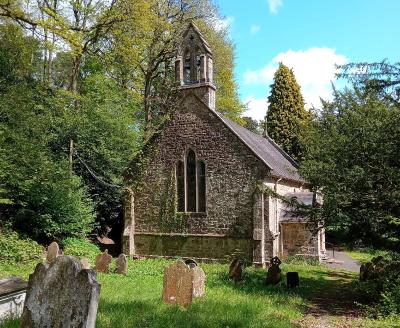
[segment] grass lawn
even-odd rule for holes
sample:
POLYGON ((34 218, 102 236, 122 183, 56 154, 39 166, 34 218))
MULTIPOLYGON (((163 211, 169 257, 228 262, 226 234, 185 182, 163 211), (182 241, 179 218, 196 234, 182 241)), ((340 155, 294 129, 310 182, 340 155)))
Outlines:
MULTIPOLYGON (((130 260, 127 277, 115 274, 98 274, 98 279, 101 284, 101 298, 98 311, 96 327, 102 328, 135 327, 222 327, 226 328, 253 327, 312 327, 307 323, 300 325, 301 319, 313 298, 320 291, 329 288, 343 288, 340 290, 352 290, 354 274, 348 273, 343 273, 331 279, 332 271, 322 266, 316 265, 309 265, 302 263, 280 265, 284 274, 289 271, 298 271, 300 275, 300 288, 291 291, 282 286, 264 286, 266 271, 262 269, 247 268, 244 282, 236 284, 227 279, 228 266, 219 264, 200 264, 207 276, 206 285, 206 296, 201 299, 196 299, 187 311, 177 307, 163 304, 161 299, 164 267, 172 262, 167 260, 130 260)), ((27 277, 34 267, 32 263, 17 267, 0 265, 0 278, 18 274, 27 277)), ((369 321, 365 319, 360 319, 356 321, 368 327, 397 327, 389 321, 369 321)), ((19 327, 18 319, 1 324, 1 328, 19 327)), ((344 327, 339 323, 338 327, 344 327)))
POLYGON ((382 250, 376 250, 368 248, 367 248, 363 250, 354 250, 356 249, 351 250, 347 250, 344 252, 354 259, 362 263, 370 262, 373 257, 382 256, 387 256, 389 252, 382 250))

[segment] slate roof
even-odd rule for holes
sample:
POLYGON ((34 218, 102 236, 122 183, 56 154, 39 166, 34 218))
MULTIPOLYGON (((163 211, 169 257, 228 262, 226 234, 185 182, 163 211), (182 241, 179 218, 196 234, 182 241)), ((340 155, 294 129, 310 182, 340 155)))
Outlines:
POLYGON ((272 175, 283 178, 300 182, 306 182, 298 173, 298 164, 287 154, 269 137, 263 137, 254 133, 234 122, 225 117, 221 114, 215 111, 214 112, 231 131, 263 162, 267 165, 270 170, 272 175))
MULTIPOLYGON (((294 212, 293 214, 293 209, 287 204, 286 203, 282 203, 282 205, 279 217, 279 222, 285 223, 300 222, 307 222, 308 220, 307 218, 303 217, 296 216, 294 212)), ((284 196, 288 198, 295 198, 297 201, 299 203, 310 206, 313 205, 315 198, 314 192, 291 192, 289 193, 285 193, 284 196)))

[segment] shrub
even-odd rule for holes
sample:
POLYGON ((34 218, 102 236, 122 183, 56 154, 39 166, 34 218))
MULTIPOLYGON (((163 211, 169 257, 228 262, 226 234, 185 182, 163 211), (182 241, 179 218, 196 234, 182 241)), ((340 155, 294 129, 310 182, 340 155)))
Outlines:
POLYGON ((12 220, 13 226, 16 230, 44 244, 54 240, 60 241, 67 237, 84 237, 93 229, 94 219, 94 211, 93 202, 88 198, 79 178, 71 175, 64 167, 58 167, 56 164, 53 172, 46 172, 43 177, 36 178, 29 184, 29 188, 25 189, 24 202, 25 206, 17 210, 15 215, 12 220))
POLYGON ((374 303, 374 306, 369 306, 368 309, 371 314, 375 316, 386 315, 396 315, 400 314, 400 278, 399 274, 400 266, 400 261, 395 261, 399 259, 399 254, 392 252, 387 255, 387 258, 379 257, 374 258, 366 265, 369 266, 367 278, 366 282, 360 282, 359 288, 363 295, 365 300, 374 303))
POLYGON ((44 248, 31 239, 24 239, 20 238, 16 232, 6 231, 0 232, 0 262, 22 262, 41 259, 43 256, 44 248))
POLYGON ((63 240, 62 245, 64 248, 64 254, 66 255, 70 255, 75 256, 81 258, 85 257, 91 260, 94 260, 96 256, 100 253, 100 249, 95 245, 89 241, 85 239, 73 238, 67 238, 63 240))

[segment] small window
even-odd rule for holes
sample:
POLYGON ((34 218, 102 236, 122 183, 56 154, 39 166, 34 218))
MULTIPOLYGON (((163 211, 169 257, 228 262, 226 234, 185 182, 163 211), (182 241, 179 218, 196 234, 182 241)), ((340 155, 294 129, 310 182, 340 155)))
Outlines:
POLYGON ((184 82, 186 83, 190 83, 191 79, 191 55, 189 49, 186 49, 185 55, 184 58, 184 82))
POLYGON ((194 151, 190 149, 187 154, 185 161, 178 161, 176 165, 177 200, 177 210, 181 212, 206 212, 206 194, 205 163, 200 160, 196 160, 196 155, 194 151))
POLYGON ((199 47, 196 47, 196 80, 197 82, 200 81, 201 77, 201 53, 199 47))
POLYGON ((185 209, 185 196, 184 187, 185 183, 184 182, 184 165, 183 161, 178 161, 176 168, 177 186, 177 195, 178 211, 182 213, 185 209))
POLYGON ((187 200, 187 211, 192 212, 196 212, 196 161, 195 154, 193 150, 188 151, 186 168, 187 174, 187 194, 186 192, 187 200))

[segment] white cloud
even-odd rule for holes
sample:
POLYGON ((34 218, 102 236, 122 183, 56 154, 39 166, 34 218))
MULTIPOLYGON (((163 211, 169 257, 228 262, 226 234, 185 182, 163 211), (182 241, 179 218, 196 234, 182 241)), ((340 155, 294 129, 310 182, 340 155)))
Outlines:
POLYGON ((257 33, 261 30, 261 27, 258 25, 251 25, 250 30, 250 34, 253 35, 257 33))
POLYGON ((266 114, 268 103, 267 98, 255 98, 253 94, 245 99, 245 103, 248 109, 246 110, 242 116, 249 116, 257 120, 263 120, 266 114))
POLYGON ((276 14, 278 12, 279 6, 280 8, 283 4, 283 0, 268 0, 269 9, 272 14, 276 14))
POLYGON ((311 49, 295 51, 291 50, 279 54, 273 58, 271 62, 259 70, 244 72, 244 84, 263 84, 270 85, 273 81, 274 74, 280 62, 293 69, 297 82, 300 84, 302 93, 305 99, 307 106, 313 106, 318 107, 320 104, 320 97, 324 99, 331 99, 332 92, 331 83, 335 78, 336 69, 335 64, 343 64, 349 61, 345 56, 337 54, 335 49, 327 48, 309 48, 311 49))
POLYGON ((228 16, 222 19, 215 19, 214 23, 213 21, 214 27, 215 29, 219 31, 229 29, 232 25, 235 19, 231 16, 228 16))

